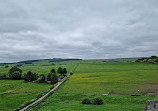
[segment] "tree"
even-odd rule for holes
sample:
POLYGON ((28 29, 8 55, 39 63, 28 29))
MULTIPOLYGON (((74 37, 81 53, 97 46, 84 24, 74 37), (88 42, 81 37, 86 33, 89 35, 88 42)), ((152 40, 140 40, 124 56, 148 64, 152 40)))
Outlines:
POLYGON ((51 69, 50 73, 51 72, 52 73, 56 73, 55 70, 56 69, 51 69))
POLYGON ((14 80, 20 80, 22 75, 19 71, 14 71, 10 76, 11 79, 14 80))
POLYGON ((63 68, 59 67, 57 72, 62 75, 67 73, 67 72, 66 68, 63 68))
POLYGON ((12 67, 9 71, 9 77, 13 80, 17 80, 21 79, 22 74, 22 70, 17 67, 12 67))
POLYGON ((6 65, 5 68, 8 68, 10 66, 6 65))
POLYGON ((60 66, 57 71, 59 74, 62 74, 62 68, 60 66))
POLYGON ((39 76, 38 81, 40 83, 45 83, 46 79, 45 80, 45 75, 43 74, 39 76))
POLYGON ((58 76, 54 73, 52 73, 51 76, 51 83, 54 84, 58 82, 58 76))
POLYGON ((63 68, 62 70, 63 74, 67 74, 67 72, 66 68, 63 68))
POLYGON ((27 74, 24 75, 24 78, 25 82, 30 82, 38 79, 38 74, 34 73, 33 73, 30 71, 28 71, 27 74))
POLYGON ((52 72, 51 74, 50 72, 47 76, 47 81, 51 81, 52 72))

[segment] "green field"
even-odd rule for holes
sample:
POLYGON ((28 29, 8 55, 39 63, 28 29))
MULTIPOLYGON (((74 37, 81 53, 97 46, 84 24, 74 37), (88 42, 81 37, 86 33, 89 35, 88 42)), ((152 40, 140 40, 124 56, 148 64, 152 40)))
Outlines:
MULTIPOLYGON (((59 67, 66 68, 69 73, 73 66, 74 67, 75 66, 74 63, 68 63, 66 64, 65 62, 61 62, 57 63, 54 65, 49 65, 47 66, 46 64, 46 67, 44 61, 43 64, 39 63, 35 65, 24 65, 18 68, 22 69, 23 73, 24 74, 28 72, 29 71, 31 71, 39 74, 40 75, 41 74, 48 75, 48 74, 53 67, 56 71, 58 68, 59 67)), ((0 69, 0 75, 8 75, 8 72, 11 67, 15 65, 10 65, 10 67, 8 68, 4 68, 4 66, 1 66, 0 69)))
POLYGON ((37 106, 31 109, 31 111, 37 110, 38 111, 94 111, 143 111, 143 107, 145 106, 146 102, 146 100, 149 100, 158 99, 158 90, 154 90, 157 88, 158 81, 158 65, 154 64, 142 63, 89 63, 87 64, 80 64, 76 70, 74 75, 71 76, 55 93, 43 102, 37 106), (104 100, 104 105, 97 106, 91 105, 82 105, 81 103, 84 98, 93 98, 95 97, 100 97, 104 100), (132 95, 142 95, 140 96, 130 96, 132 95), (152 95, 150 96, 145 96, 147 95, 152 95))
MULTIPOLYGON (((0 111, 12 111, 17 109, 23 106, 27 103, 37 98, 48 91, 54 85, 49 84, 39 83, 25 83, 24 80, 6 80, 0 79, 0 111)), ((33 62, 33 64, 23 64, 22 66, 18 67, 23 70, 23 74, 27 73, 29 71, 35 72, 35 73, 48 75, 48 74, 52 68, 56 69, 57 71, 58 67, 66 68, 68 73, 75 67, 77 61, 68 61, 54 62, 55 65, 53 65, 47 60, 43 60, 41 61, 33 62)), ((15 64, 9 64, 9 68, 5 68, 5 64, 4 66, 0 66, 0 75, 7 75, 8 77, 8 72, 10 68, 16 65, 17 65, 17 63, 15 64)))
POLYGON ((46 84, 30 83, 26 83, 22 80, 0 80, 0 111, 11 111, 15 110, 20 107, 21 107, 32 100, 35 99, 42 94, 48 91, 53 85, 46 84))

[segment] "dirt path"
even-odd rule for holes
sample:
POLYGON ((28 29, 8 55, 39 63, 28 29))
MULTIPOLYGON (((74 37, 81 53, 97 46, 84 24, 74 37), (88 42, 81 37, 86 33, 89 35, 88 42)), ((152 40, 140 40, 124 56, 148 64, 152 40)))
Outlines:
MULTIPOLYGON (((66 77, 60 82, 58 82, 56 86, 51 90, 43 96, 38 99, 32 103, 19 110, 20 111, 25 111, 29 109, 30 107, 35 105, 39 103, 44 99, 50 95, 48 94, 50 94, 58 88, 66 79, 70 77, 70 74, 68 74, 67 77, 66 77)), ((77 68, 79 64, 77 64, 73 70, 73 72, 74 72, 76 68, 77 68)))

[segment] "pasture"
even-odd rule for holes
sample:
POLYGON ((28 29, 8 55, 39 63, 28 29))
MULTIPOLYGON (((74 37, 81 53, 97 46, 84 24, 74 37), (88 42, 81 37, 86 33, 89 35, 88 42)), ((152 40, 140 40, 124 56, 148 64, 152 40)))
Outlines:
POLYGON ((46 84, 30 83, 26 83, 22 80, 0 80, 0 111, 12 111, 18 109, 20 107, 21 107, 32 100, 35 99, 42 94, 46 93, 52 86, 53 88, 53 85, 46 84))
POLYGON ((52 111, 50 110, 59 111, 114 111, 143 111, 143 107, 145 106, 146 100, 149 100, 158 99, 158 95, 157 97, 158 91, 158 80, 158 66, 157 64, 141 63, 87 63, 83 64, 80 64, 73 75, 51 96, 45 100, 45 101, 38 105, 32 108, 31 111, 37 110, 38 111, 52 111), (104 105, 97 106, 91 105, 85 105, 81 104, 82 100, 85 98, 93 98, 96 97, 100 97, 104 100, 104 105), (139 96, 130 96, 132 95, 141 95, 139 96))
MULTIPOLYGON (((49 89, 53 87, 54 86, 50 84, 40 83, 25 83, 24 80, 8 80, 0 79, 0 111, 12 111, 17 109, 23 106, 27 103, 37 98, 48 91, 49 89)), ((18 68, 22 69, 23 73, 24 74, 30 71, 40 74, 48 75, 48 74, 53 67, 57 72, 58 67, 66 68, 68 73, 74 68, 77 62, 78 61, 67 61, 55 62, 51 63, 47 60, 40 60, 29 64, 18 63, 12 64, 8 64, 9 68, 5 68, 5 64, 4 66, 0 66, 0 76, 3 75, 7 75, 8 77, 8 72, 11 67, 21 64, 22 65, 18 68)))

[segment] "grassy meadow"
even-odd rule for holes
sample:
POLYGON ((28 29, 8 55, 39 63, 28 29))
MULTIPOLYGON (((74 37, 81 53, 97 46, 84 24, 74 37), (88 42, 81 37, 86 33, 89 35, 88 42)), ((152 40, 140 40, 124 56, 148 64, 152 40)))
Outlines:
POLYGON ((52 85, 46 84, 30 83, 26 83, 22 80, 0 80, 0 111, 13 111, 19 108, 20 107, 21 107, 32 100, 35 99, 42 94, 46 93, 51 87, 53 87, 52 85))
MULTIPOLYGON (((38 83, 25 83, 24 80, 8 80, 0 79, 0 111, 13 111, 23 106, 27 103, 37 98, 48 91, 49 89, 53 87, 54 86, 50 84, 38 83)), ((0 76, 3 75, 7 75, 8 77, 8 72, 10 68, 16 65, 22 65, 18 68, 22 69, 23 73, 24 74, 28 72, 29 71, 35 72, 35 73, 48 75, 48 74, 52 68, 56 69, 57 71, 58 67, 66 68, 69 73, 75 66, 77 62, 78 61, 69 61, 53 62, 51 63, 47 60, 39 60, 41 61, 34 62, 31 64, 24 64, 20 63, 10 64, 6 64, 10 67, 6 68, 4 67, 7 65, 1 65, 0 68, 0 76)))
POLYGON ((88 63, 80 64, 73 75, 51 96, 45 100, 45 101, 38 105, 32 108, 31 111, 37 110, 38 111, 94 111, 143 111, 143 107, 145 106, 146 102, 146 100, 151 100, 158 99, 158 86, 157 88, 158 82, 158 65, 156 64, 142 63, 132 63, 134 62, 128 63, 129 62, 121 63, 106 63, 99 62, 95 63, 88 63), (91 105, 85 105, 81 104, 81 103, 84 98, 88 98, 92 99, 96 97, 100 97, 104 100, 104 104, 99 106, 91 105), (141 95, 139 96, 130 96, 132 95, 141 95))

